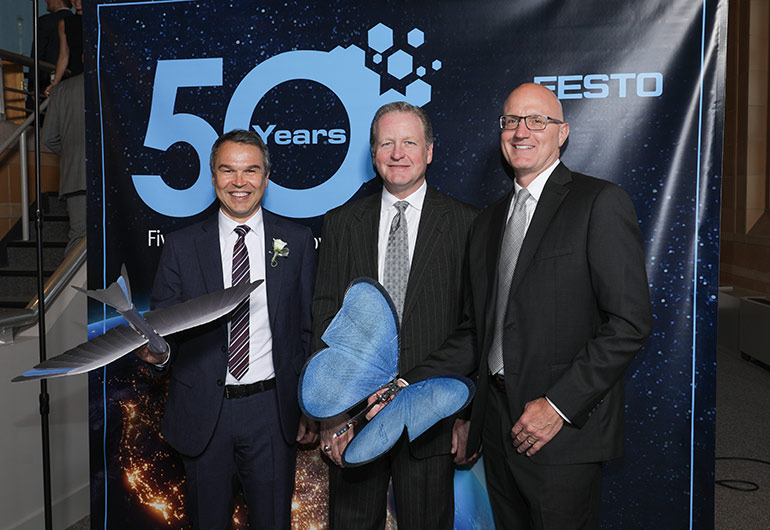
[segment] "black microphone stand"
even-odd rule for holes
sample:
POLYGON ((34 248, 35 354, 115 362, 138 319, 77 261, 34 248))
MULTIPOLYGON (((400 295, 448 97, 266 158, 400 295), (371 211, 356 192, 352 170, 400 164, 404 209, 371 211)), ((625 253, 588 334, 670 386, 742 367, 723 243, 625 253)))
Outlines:
MULTIPOLYGON (((36 237, 38 294, 39 357, 42 364, 46 359, 46 337, 43 262, 43 230, 42 191, 40 169, 40 94, 39 71, 39 45, 38 24, 39 8, 37 0, 33 0, 33 11, 34 67, 34 105, 35 179, 36 201, 35 219, 36 237)), ((39 410, 41 419, 43 479, 43 487, 45 522, 45 530, 52 530, 51 468, 50 457, 50 437, 49 422, 50 398, 47 389, 47 379, 40 379, 39 410)))

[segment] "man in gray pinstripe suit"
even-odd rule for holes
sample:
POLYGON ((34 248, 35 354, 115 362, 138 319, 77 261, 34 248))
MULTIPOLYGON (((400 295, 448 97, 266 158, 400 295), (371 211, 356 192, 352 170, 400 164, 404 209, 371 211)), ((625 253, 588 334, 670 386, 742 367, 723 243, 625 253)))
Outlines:
MULTIPOLYGON (((373 117, 370 139, 373 164, 383 182, 383 191, 326 213, 319 255, 319 264, 313 303, 313 352, 323 347, 321 336, 341 305, 346 288, 353 279, 364 276, 382 280, 391 224, 396 215, 404 215, 408 234, 408 277, 401 315, 401 344, 399 373, 407 371, 440 345, 460 322, 463 296, 462 268, 467 235, 477 210, 426 185, 425 174, 433 154, 433 136, 430 121, 423 110, 403 101, 382 106, 373 117), (401 200, 409 204, 395 206, 401 200)), ((388 482, 392 478, 399 529, 450 529, 453 524, 453 453, 458 464, 465 461, 466 422, 450 418, 441 422, 410 444, 405 433, 389 453, 369 464, 351 469, 341 468, 341 454, 352 436, 350 431, 338 439, 331 436, 345 419, 322 426, 321 448, 334 464, 330 466, 330 527, 334 529, 382 529, 385 525, 388 482)))

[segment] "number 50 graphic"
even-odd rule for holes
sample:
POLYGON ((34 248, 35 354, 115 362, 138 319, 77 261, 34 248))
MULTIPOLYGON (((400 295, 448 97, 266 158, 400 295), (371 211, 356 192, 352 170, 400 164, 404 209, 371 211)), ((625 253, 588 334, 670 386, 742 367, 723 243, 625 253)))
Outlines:
POLYGON ((171 217, 187 217, 196 215, 206 209, 216 198, 207 161, 211 147, 219 135, 203 118, 190 114, 173 112, 177 89, 181 87, 222 86, 222 58, 206 59, 164 60, 157 62, 150 114, 144 146, 164 151, 177 142, 183 142, 191 145, 197 154, 200 164, 199 176, 191 187, 184 189, 176 189, 167 185, 160 175, 133 175, 132 180, 139 196, 152 210, 171 217))
MULTIPOLYGON (((320 185, 306 189, 292 189, 273 182, 268 186, 263 202, 265 209, 287 217, 300 218, 315 217, 347 201, 363 183, 374 177, 369 150, 369 124, 375 112, 381 105, 403 99, 420 107, 430 101, 431 87, 420 78, 407 85, 405 96, 391 89, 380 95, 380 75, 365 67, 365 51, 353 45, 346 48, 338 47, 329 52, 302 50, 286 52, 272 57, 253 68, 237 86, 229 103, 224 122, 225 131, 251 128, 251 117, 257 104, 270 89, 278 84, 296 79, 308 79, 324 85, 336 94, 346 110, 350 127, 348 150, 344 160, 334 174, 322 179, 320 185)), ((200 163, 200 170, 197 180, 191 187, 182 190, 169 187, 159 175, 132 175, 133 183, 141 199, 156 212, 173 217, 189 217, 204 211, 215 199, 208 163, 209 151, 218 134, 203 118, 190 114, 173 112, 177 89, 182 87, 222 85, 222 59, 158 60, 153 89, 152 103, 144 146, 164 151, 177 142, 187 143, 194 148, 200 163)))

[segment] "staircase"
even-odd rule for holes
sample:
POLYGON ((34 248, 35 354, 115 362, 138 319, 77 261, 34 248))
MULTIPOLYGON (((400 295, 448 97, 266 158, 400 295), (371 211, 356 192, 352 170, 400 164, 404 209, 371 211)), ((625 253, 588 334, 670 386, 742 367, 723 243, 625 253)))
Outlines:
MULTIPOLYGON (((37 251, 36 246, 37 232, 34 225, 34 211, 36 206, 32 205, 30 217, 30 241, 21 241, 21 219, 0 243, 0 309, 23 309, 37 294, 37 251)), ((58 199, 56 194, 43 194, 43 264, 44 282, 48 279, 62 261, 68 240, 69 225, 65 202, 58 199)))

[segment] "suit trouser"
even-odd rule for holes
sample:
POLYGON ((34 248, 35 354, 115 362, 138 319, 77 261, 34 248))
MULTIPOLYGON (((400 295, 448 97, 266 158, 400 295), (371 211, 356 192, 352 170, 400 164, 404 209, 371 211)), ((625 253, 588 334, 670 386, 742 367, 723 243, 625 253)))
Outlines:
POLYGON ((87 224, 86 219, 86 194, 84 190, 83 192, 77 192, 65 195, 66 205, 69 221, 68 243, 65 249, 65 255, 86 235, 87 224))
POLYGON ((385 527, 388 484, 392 476, 396 516, 399 530, 443 530, 452 528, 454 517, 454 467, 452 454, 439 455, 422 459, 414 458, 409 451, 408 438, 406 432, 388 453, 371 463, 353 468, 341 468, 331 463, 329 476, 330 486, 330 529, 335 530, 381 530, 385 527))
POLYGON ((194 528, 204 530, 222 530, 230 527, 234 509, 234 495, 240 483, 248 509, 248 518, 251 529, 288 529, 290 524, 291 498, 294 486, 296 447, 288 445, 282 435, 278 413, 277 394, 274 389, 238 399, 224 399, 221 412, 211 441, 201 455, 193 458, 184 457, 187 482, 187 511, 194 528))
POLYGON ((537 464, 524 454, 517 453, 512 443, 511 432, 513 424, 507 398, 504 392, 490 384, 482 436, 486 479, 496 525, 498 529, 513 530, 587 530, 598 528, 598 520, 601 489, 601 463, 554 465, 537 464))

